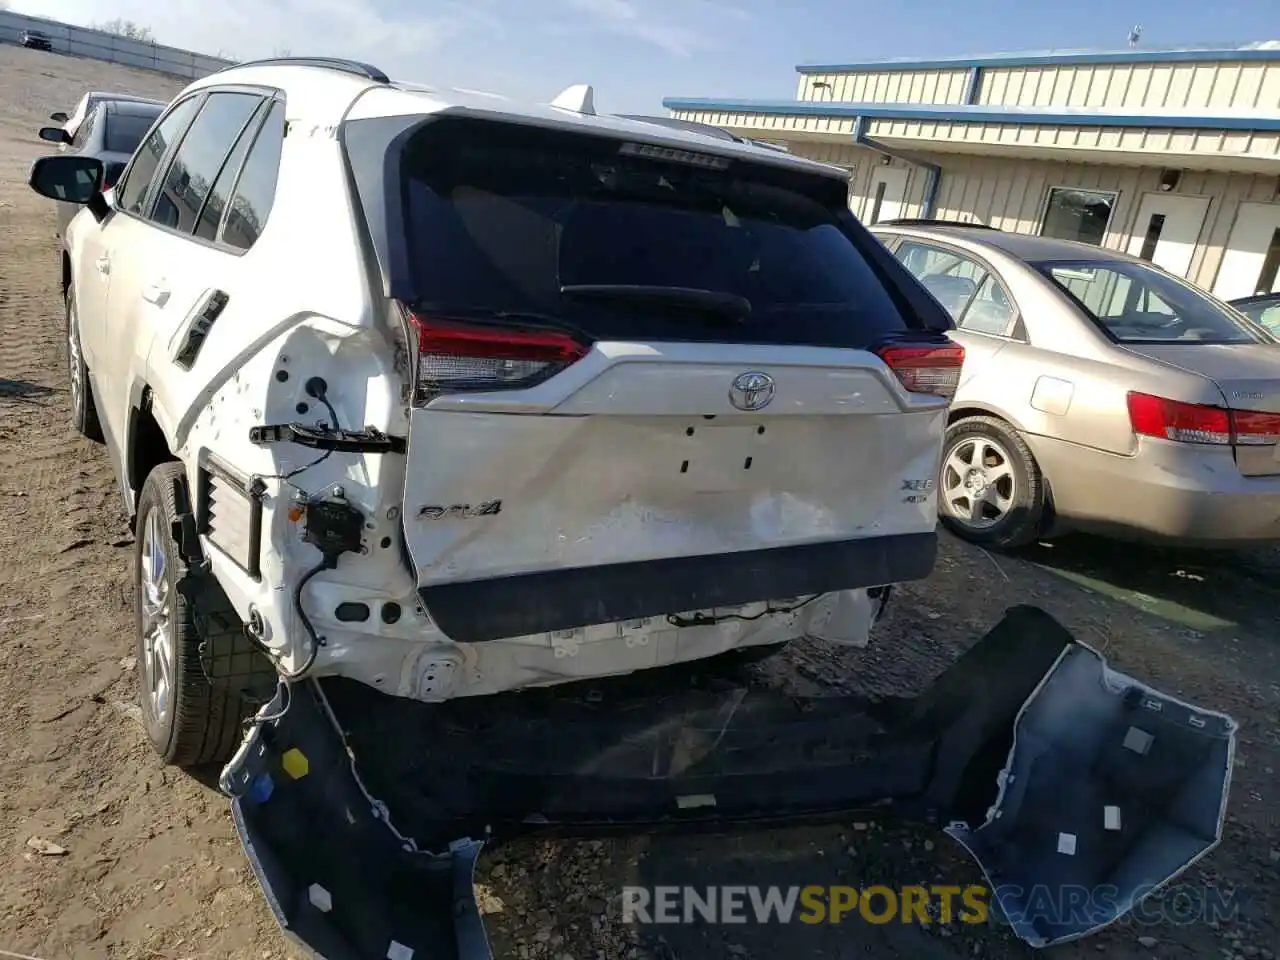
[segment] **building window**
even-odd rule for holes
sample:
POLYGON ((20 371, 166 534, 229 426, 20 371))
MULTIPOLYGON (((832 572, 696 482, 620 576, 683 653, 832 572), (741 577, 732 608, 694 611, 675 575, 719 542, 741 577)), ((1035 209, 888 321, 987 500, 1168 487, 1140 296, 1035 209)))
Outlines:
POLYGON ((1116 194, 1070 188, 1051 188, 1040 233, 1044 237, 1084 242, 1097 246, 1101 245, 1115 204, 1116 194))

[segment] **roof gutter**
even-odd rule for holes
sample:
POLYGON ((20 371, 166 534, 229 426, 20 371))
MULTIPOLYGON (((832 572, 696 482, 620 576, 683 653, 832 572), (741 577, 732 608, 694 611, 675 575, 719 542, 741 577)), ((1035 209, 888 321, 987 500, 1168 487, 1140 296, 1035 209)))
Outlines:
POLYGON ((938 189, 940 185, 941 169, 939 165, 921 160, 891 148, 866 135, 867 119, 863 116, 857 116, 854 123, 853 139, 856 145, 870 149, 882 155, 922 169, 926 172, 926 180, 922 215, 923 219, 934 219, 938 189))

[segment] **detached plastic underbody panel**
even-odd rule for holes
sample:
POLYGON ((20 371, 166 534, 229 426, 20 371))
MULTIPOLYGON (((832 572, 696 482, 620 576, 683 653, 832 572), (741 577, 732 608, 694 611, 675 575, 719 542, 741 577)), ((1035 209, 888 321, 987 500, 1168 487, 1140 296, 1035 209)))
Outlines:
POLYGON ((1118 919, 1139 899, 1212 849, 1220 838, 1234 752, 1235 725, 1229 718, 1175 701, 1107 668, 1103 660, 1036 607, 1016 607, 917 699, 872 702, 847 696, 805 699, 747 686, 732 670, 696 664, 618 679, 429 705, 384 696, 349 680, 299 684, 264 708, 263 716, 284 715, 262 723, 222 774, 241 838, 273 910, 287 932, 326 960, 485 960, 491 955, 471 886, 479 848, 535 830, 581 833, 645 830, 835 818, 873 807, 943 827, 979 860, 1014 931, 1035 947, 1086 935, 1118 919), (1117 887, 1118 896, 1086 916, 1038 918, 1025 902, 1033 889, 1117 887))

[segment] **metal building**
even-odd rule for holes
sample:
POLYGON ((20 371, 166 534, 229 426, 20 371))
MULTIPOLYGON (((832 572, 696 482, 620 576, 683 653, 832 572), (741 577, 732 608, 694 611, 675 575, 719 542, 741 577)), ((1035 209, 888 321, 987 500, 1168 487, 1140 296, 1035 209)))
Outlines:
POLYGON ((764 101, 669 98, 663 103, 676 117, 725 127, 744 135, 784 144, 794 152, 846 167, 850 172, 850 207, 866 224, 903 216, 975 221, 999 228, 1081 240, 1143 256, 1225 298, 1280 289, 1280 42, 1238 48, 1051 53, 924 61, 889 61, 801 66, 797 101, 764 101))

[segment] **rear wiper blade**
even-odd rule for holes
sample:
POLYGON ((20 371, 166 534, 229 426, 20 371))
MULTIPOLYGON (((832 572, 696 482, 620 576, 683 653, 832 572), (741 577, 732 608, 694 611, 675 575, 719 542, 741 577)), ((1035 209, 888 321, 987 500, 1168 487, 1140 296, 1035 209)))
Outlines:
POLYGON ((642 304, 667 305, 697 309, 732 320, 741 320, 752 312, 752 304, 747 298, 726 292, 695 288, 649 285, 605 284, 570 284, 561 286, 560 291, 563 296, 629 301, 642 304))

